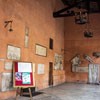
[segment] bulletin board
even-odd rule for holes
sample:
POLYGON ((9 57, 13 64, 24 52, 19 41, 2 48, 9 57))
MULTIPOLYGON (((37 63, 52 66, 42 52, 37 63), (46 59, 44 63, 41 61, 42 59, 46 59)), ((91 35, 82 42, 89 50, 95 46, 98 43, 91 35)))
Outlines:
POLYGON ((34 81, 33 72, 32 63, 28 62, 13 62, 13 83, 14 87, 32 87, 36 84, 34 84, 35 82, 34 81))

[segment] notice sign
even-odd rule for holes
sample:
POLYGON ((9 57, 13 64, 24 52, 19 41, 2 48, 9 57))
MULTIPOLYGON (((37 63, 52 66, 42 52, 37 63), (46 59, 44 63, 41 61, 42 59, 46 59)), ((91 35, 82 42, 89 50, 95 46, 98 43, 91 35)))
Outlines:
POLYGON ((44 64, 38 64, 38 72, 36 73, 40 74, 44 74, 44 64))
POLYGON ((25 63, 19 62, 18 65, 18 72, 32 72, 32 67, 31 63, 25 63))
POLYGON ((14 64, 13 69, 13 74, 14 80, 13 78, 14 83, 14 87, 33 87, 34 86, 34 82, 32 81, 34 81, 33 76, 33 72, 32 63, 24 62, 14 62, 13 66, 14 64))

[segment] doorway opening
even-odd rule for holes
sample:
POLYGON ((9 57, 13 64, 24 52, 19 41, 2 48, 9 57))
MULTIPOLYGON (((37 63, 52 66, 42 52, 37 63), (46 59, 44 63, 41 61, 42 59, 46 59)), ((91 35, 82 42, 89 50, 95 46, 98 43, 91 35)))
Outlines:
POLYGON ((49 62, 49 86, 53 86, 53 62, 49 62))

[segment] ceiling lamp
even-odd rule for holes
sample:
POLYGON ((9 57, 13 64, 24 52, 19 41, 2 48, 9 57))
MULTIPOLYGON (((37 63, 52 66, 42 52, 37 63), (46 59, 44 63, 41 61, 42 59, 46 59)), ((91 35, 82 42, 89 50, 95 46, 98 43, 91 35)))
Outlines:
POLYGON ((75 23, 78 24, 84 24, 88 22, 87 16, 87 12, 85 11, 78 11, 80 12, 75 12, 75 23))
POLYGON ((90 38, 93 37, 93 32, 87 31, 84 32, 84 37, 90 38))
POLYGON ((87 21, 86 26, 85 30, 86 29, 84 32, 84 37, 89 38, 93 37, 93 32, 90 31, 90 24, 89 17, 89 13, 87 16, 87 21))

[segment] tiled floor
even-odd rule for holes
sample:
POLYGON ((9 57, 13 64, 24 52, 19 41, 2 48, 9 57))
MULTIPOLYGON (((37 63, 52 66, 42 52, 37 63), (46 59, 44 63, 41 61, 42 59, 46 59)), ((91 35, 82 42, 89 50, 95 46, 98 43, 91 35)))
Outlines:
MULTIPOLYGON (((33 100, 100 100, 100 85, 93 85, 87 84, 71 83, 65 83, 63 84, 58 86, 52 87, 41 91, 45 92, 43 93, 45 94, 41 94, 37 96, 35 96, 33 98, 33 100)), ((18 100, 29 100, 29 98, 21 97, 19 97, 18 100)), ((16 100, 14 99, 9 99, 12 100, 16 100)))

